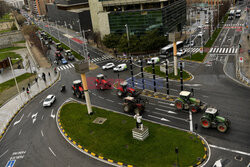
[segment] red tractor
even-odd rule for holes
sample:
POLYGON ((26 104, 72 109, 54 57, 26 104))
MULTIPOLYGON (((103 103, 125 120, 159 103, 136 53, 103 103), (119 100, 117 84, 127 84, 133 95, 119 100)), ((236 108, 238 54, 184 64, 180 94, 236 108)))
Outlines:
POLYGON ((77 98, 84 98, 85 96, 84 95, 84 91, 81 80, 75 80, 74 82, 73 80, 72 91, 73 95, 76 95, 77 98))
POLYGON ((104 79, 104 75, 102 74, 98 74, 95 80, 95 84, 98 89, 102 90, 106 89, 110 89, 111 87, 111 83, 104 79))
POLYGON ((136 97, 131 97, 129 96, 124 98, 123 109, 124 112, 129 113, 137 114, 142 115, 143 111, 144 113, 146 103, 148 103, 147 99, 144 99, 136 97))
POLYGON ((134 97, 138 95, 139 94, 135 89, 131 88, 128 87, 128 83, 125 81, 121 83, 120 84, 120 85, 117 89, 117 96, 121 97, 124 96, 129 96, 134 97))

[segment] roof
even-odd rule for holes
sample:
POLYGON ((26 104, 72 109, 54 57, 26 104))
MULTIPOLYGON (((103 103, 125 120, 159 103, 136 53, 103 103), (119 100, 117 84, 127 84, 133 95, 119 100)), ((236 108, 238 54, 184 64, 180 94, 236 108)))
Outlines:
POLYGON ((81 80, 77 80, 73 81, 73 84, 77 84, 81 83, 81 80))
POLYGON ((129 84, 125 81, 119 84, 121 85, 121 86, 129 84))
POLYGON ((214 114, 217 113, 218 110, 214 108, 207 108, 205 112, 206 113, 210 114, 214 114))
POLYGON ((188 91, 181 91, 180 94, 180 96, 189 96, 191 93, 188 91))
POLYGON ((72 52, 70 50, 66 50, 65 52, 72 52))
POLYGON ((47 98, 52 98, 53 95, 51 94, 46 97, 47 98))
POLYGON ((101 74, 99 74, 98 73, 97 78, 103 77, 105 75, 101 74))
POLYGON ((128 100, 133 100, 134 98, 135 97, 128 96, 123 99, 128 100))

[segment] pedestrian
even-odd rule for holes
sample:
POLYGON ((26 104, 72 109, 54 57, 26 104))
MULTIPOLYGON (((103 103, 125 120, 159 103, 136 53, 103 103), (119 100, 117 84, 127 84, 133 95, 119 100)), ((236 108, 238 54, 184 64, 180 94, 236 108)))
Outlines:
POLYGON ((48 72, 48 76, 50 77, 50 72, 48 72))
POLYGON ((249 39, 249 34, 247 37, 248 41, 249 39))
POLYGON ((29 88, 27 86, 26 91, 28 95, 29 93, 29 88))
POLYGON ((30 88, 30 83, 28 83, 28 88, 30 88))
POLYGON ((25 89, 23 86, 23 91, 24 93, 25 89))

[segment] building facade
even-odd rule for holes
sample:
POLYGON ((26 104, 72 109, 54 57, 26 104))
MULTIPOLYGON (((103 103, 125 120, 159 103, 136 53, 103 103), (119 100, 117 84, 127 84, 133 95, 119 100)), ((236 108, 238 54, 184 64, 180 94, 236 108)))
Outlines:
POLYGON ((113 33, 117 33, 121 34, 126 32, 125 25, 127 24, 129 28, 130 33, 135 34, 141 34, 149 30, 158 29, 165 34, 176 29, 180 30, 186 22, 186 0, 124 0, 90 0, 89 3, 92 23, 94 32, 99 32, 102 37, 107 34, 113 33))
POLYGON ((46 15, 49 21, 53 22, 57 22, 57 24, 61 25, 66 26, 71 29, 79 32, 81 28, 81 30, 92 30, 91 18, 90 17, 89 5, 87 0, 57 0, 53 3, 47 3, 46 6, 46 15))

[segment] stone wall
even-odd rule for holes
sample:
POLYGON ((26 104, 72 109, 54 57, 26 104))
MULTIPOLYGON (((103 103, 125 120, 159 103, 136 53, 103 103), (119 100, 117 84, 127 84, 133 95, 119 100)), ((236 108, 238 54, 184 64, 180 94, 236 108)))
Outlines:
POLYGON ((23 34, 19 31, 13 31, 11 32, 0 34, 0 49, 3 48, 13 46, 12 43, 14 42, 23 41, 24 39, 23 34))
POLYGON ((0 22, 0 30, 4 30, 9 29, 12 27, 13 23, 13 21, 10 21, 6 22, 0 22))

